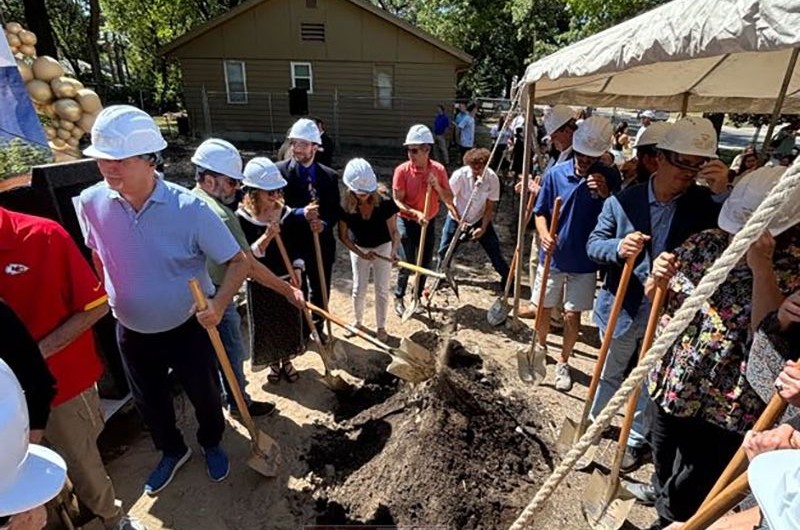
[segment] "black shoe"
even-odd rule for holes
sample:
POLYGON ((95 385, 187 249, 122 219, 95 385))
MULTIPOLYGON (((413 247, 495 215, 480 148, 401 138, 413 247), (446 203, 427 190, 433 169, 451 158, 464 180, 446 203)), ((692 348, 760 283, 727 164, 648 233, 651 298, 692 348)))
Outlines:
POLYGON ((320 340, 323 345, 327 345, 329 341, 329 337, 327 335, 322 329, 318 329, 320 330, 317 330, 317 334, 320 340))
POLYGON ((402 317, 405 312, 406 308, 404 303, 403 298, 395 298, 395 301, 394 306, 395 312, 398 317, 402 317))
POLYGON ((656 499, 656 493, 654 488, 651 484, 643 483, 625 482, 624 485, 625 489, 636 499, 637 503, 646 506, 654 506, 656 499))
MULTIPOLYGON (((275 404, 267 402, 253 401, 247 406, 249 414, 253 417, 258 417, 270 415, 274 413, 276 409, 275 404)), ((241 418, 241 414, 237 408, 231 406, 231 414, 237 418, 241 418)))
POLYGON ((638 447, 627 446, 625 451, 620 470, 624 473, 631 473, 643 465, 649 460, 650 454, 649 446, 646 445, 638 447))

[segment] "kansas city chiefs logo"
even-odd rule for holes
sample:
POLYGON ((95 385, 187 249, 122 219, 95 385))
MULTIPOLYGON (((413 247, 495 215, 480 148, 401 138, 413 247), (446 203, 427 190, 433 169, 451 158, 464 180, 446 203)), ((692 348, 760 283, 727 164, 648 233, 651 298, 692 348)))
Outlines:
POLYGON ((29 269, 29 267, 23 264, 17 263, 11 263, 6 265, 5 270, 6 275, 18 275, 27 272, 29 269))

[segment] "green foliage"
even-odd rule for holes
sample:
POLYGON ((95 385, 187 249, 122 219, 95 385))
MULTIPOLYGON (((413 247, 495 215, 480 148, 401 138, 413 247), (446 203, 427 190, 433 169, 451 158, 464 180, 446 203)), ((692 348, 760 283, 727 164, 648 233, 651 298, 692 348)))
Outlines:
POLYGON ((52 161, 52 153, 49 148, 36 145, 19 138, 14 138, 9 140, 0 139, 0 180, 19 175, 24 174, 29 172, 32 166, 46 163, 52 161))

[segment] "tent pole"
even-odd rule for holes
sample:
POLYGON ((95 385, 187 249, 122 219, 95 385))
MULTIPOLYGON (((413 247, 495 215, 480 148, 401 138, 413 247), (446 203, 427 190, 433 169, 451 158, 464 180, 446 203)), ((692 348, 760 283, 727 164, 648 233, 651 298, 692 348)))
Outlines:
POLYGON ((793 49, 783 81, 778 95, 760 153, 760 158, 763 162, 766 158, 766 150, 772 138, 773 133, 781 112, 786 94, 800 53, 800 46, 793 49))
POLYGON ((686 92, 683 94, 681 110, 679 118, 683 118, 686 117, 688 109, 689 96, 689 92, 686 92))
POLYGON ((528 187, 530 179, 532 147, 533 135, 535 87, 535 83, 528 85, 528 98, 526 104, 526 115, 525 119, 522 188, 520 196, 520 200, 517 235, 517 248, 519 252, 516 261, 514 275, 513 321, 512 326, 515 330, 519 323, 519 307, 521 292, 521 278, 525 239, 525 213, 528 196, 528 187))

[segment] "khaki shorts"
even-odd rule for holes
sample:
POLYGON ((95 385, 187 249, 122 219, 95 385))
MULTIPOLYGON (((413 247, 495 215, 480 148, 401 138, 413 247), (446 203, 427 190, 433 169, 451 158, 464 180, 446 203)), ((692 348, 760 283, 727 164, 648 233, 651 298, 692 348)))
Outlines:
MULTIPOLYGON (((592 310, 596 289, 596 273, 563 273, 551 268, 549 273, 545 290, 544 307, 551 308, 560 306, 563 301, 563 310, 576 312, 592 310)), ((533 298, 534 303, 538 302, 543 268, 541 264, 537 267, 533 298)))

